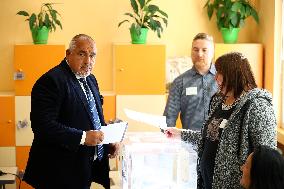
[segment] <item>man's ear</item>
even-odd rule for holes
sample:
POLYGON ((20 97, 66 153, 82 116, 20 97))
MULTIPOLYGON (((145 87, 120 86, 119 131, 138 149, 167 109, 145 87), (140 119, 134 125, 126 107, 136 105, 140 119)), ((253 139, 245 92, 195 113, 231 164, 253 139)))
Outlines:
POLYGON ((66 51, 66 55, 70 55, 71 53, 71 52, 68 48, 66 51))

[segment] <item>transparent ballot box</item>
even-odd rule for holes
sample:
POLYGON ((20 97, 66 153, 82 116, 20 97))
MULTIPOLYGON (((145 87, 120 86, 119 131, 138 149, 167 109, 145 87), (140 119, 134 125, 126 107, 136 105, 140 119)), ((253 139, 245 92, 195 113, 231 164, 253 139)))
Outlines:
POLYGON ((195 189, 197 180, 196 170, 197 154, 191 145, 180 141, 166 138, 166 136, 159 132, 145 133, 140 132, 132 133, 127 133, 122 146, 121 151, 121 182, 123 189, 195 189))

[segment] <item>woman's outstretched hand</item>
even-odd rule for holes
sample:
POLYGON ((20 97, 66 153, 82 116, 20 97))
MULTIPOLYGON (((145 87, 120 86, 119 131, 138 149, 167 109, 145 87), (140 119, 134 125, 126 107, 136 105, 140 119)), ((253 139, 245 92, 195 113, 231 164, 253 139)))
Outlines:
POLYGON ((164 134, 165 134, 167 138, 178 139, 182 138, 181 137, 181 129, 180 129, 173 127, 169 127, 164 130, 164 134))

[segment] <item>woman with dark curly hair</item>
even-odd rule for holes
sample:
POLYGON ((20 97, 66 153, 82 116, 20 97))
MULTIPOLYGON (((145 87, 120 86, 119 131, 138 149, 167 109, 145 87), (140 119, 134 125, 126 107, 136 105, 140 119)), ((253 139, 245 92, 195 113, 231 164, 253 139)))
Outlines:
POLYGON ((247 58, 240 53, 232 52, 219 57, 216 61, 215 65, 217 72, 215 78, 218 84, 219 90, 211 99, 208 118, 203 125, 201 131, 183 130, 175 128, 168 128, 165 134, 169 137, 180 138, 184 141, 197 145, 198 153, 197 171, 198 177, 198 189, 237 189, 242 188, 240 184, 241 173, 240 166, 244 163, 251 152, 259 145, 267 145, 272 148, 276 148, 276 120, 272 102, 272 96, 268 91, 257 88, 251 68, 247 58))
POLYGON ((260 146, 255 149, 253 153, 250 154, 245 163, 241 168, 243 174, 240 182, 242 186, 246 189, 284 189, 284 159, 282 155, 276 150, 270 148, 266 146, 260 146))

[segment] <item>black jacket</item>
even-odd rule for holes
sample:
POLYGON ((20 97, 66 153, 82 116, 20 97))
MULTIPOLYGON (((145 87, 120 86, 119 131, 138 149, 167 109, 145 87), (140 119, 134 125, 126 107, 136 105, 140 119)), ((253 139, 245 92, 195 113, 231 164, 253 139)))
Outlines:
MULTIPOLYGON (((106 188, 110 188, 109 175, 109 161, 107 157, 108 150, 108 146, 104 144, 104 157, 102 161, 93 161, 95 151, 95 147, 90 147, 80 144, 82 133, 92 128, 92 123, 91 114, 88 107, 87 101, 79 83, 64 59, 61 64, 50 70, 38 79, 33 87, 31 97, 31 112, 30 116, 32 129, 34 134, 34 139, 30 151, 27 166, 25 171, 24 180, 29 184, 36 188, 45 189, 54 189, 58 188, 65 189, 80 189, 89 185, 93 180, 101 184, 106 188)), ((102 125, 105 125, 102 107, 98 85, 95 77, 92 74, 87 77, 87 81, 96 101, 98 112, 102 125)))

